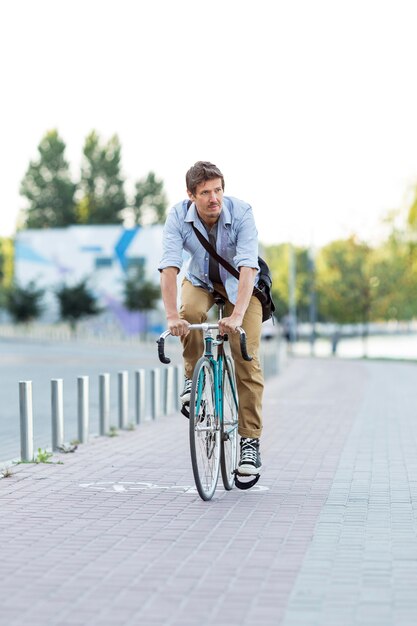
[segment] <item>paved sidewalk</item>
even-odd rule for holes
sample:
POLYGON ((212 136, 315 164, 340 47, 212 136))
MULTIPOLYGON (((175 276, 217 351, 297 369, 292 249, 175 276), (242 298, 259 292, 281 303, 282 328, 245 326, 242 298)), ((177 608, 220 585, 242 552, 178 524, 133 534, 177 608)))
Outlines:
POLYGON ((417 368, 414 364, 328 360, 293 359, 281 375, 268 382, 265 400, 265 428, 262 443, 264 470, 259 487, 247 492, 219 490, 212 502, 202 502, 193 488, 188 448, 187 421, 181 416, 165 417, 114 438, 98 438, 73 453, 53 458, 63 464, 18 465, 10 478, 0 479, 0 522, 1 543, 0 626, 163 626, 264 626, 415 625, 417 621, 417 368))

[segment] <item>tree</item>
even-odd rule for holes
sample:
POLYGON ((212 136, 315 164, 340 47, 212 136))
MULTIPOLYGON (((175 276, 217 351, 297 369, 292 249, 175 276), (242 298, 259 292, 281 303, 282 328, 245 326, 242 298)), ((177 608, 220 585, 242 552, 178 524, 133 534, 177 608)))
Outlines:
POLYGON ((138 268, 135 272, 127 275, 124 285, 124 304, 129 311, 138 311, 146 313, 155 308, 157 302, 160 298, 160 288, 152 282, 148 280, 146 280, 143 268, 138 268))
POLYGON ((28 323, 39 317, 42 311, 42 306, 41 301, 44 294, 44 290, 37 287, 33 280, 25 287, 17 285, 12 285, 5 293, 5 300, 6 308, 16 323, 28 323))
POLYGON ((409 242, 407 238, 394 231, 390 237, 374 251, 373 260, 373 281, 377 287, 373 309, 373 319, 380 320, 399 320, 408 321, 417 316, 417 261, 414 244, 409 242))
POLYGON ((56 295, 58 299, 61 319, 68 322, 72 332, 76 331, 77 324, 82 318, 95 315, 100 312, 100 308, 98 307, 96 298, 89 289, 87 283, 87 279, 83 279, 78 283, 72 286, 63 285, 56 290, 56 295))
POLYGON ((78 222, 88 224, 119 224, 122 220, 121 212, 126 206, 126 199, 124 189, 124 180, 121 175, 121 146, 118 138, 115 134, 106 144, 102 145, 97 132, 93 131, 87 136, 83 150, 84 155, 81 172, 81 178, 78 194, 80 198, 77 207, 78 222))
MULTIPOLYGON (((288 243, 268 246, 265 249, 265 255, 272 274, 272 296, 277 309, 275 313, 280 320, 286 315, 289 309, 289 261, 290 247, 288 243)), ((304 321, 308 320, 309 312, 309 304, 311 280, 311 273, 309 267, 308 249, 301 247, 295 248, 296 266, 296 285, 295 285, 297 308, 297 317, 300 321, 304 321)))
POLYGON ((163 187, 163 181, 156 178, 155 173, 151 171, 147 176, 136 183, 136 192, 133 207, 132 206, 136 223, 142 225, 163 224, 165 220, 165 214, 167 206, 167 199, 163 187))
POLYGON ((38 147, 39 159, 31 162, 21 184, 20 191, 21 195, 27 198, 29 204, 28 208, 23 211, 22 222, 23 227, 31 229, 40 228, 52 228, 63 227, 76 223, 76 218, 74 196, 76 187, 71 179, 68 162, 64 158, 65 144, 58 134, 57 130, 51 130, 45 134, 38 147))
POLYGON ((375 278, 372 265, 372 249, 365 243, 360 242, 353 236, 348 239, 335 241, 322 248, 317 258, 318 280, 319 309, 322 319, 337 323, 364 323, 366 332, 367 325, 371 318, 378 282, 375 278))
POLYGON ((4 287, 8 287, 12 284, 14 268, 13 267, 14 248, 12 239, 8 238, 0 238, 0 286, 4 287))

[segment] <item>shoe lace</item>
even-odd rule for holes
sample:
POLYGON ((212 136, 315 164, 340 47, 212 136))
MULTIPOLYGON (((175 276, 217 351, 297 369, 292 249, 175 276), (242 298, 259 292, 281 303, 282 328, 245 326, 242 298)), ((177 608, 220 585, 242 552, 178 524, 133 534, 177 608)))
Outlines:
POLYGON ((256 439, 250 439, 248 438, 242 441, 241 456, 241 463, 245 463, 247 462, 255 464, 257 460, 258 456, 258 443, 256 439))
POLYGON ((190 391, 191 389, 192 384, 192 380, 190 379, 185 379, 184 384, 184 388, 182 393, 186 393, 190 391))

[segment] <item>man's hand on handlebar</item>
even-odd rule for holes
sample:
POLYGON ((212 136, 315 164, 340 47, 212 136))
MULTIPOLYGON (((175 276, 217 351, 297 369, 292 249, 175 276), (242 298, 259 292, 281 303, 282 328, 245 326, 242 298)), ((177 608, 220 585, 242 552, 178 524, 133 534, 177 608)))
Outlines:
POLYGON ((168 326, 172 336, 186 336, 189 332, 189 322, 177 316, 178 317, 167 318, 168 326))
POLYGON ((220 334, 235 333, 237 327, 242 327, 243 317, 244 316, 234 313, 230 316, 222 318, 219 322, 219 330, 220 334))

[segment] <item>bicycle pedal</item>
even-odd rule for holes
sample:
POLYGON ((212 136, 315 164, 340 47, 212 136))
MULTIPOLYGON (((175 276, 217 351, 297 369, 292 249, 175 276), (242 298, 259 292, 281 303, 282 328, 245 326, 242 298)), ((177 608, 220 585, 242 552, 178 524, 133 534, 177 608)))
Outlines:
POLYGON ((189 405, 187 404, 183 404, 183 405, 180 412, 188 419, 190 418, 189 409, 189 405))
POLYGON ((239 489, 243 490, 247 490, 251 488, 256 485, 260 478, 260 473, 254 475, 250 475, 240 474, 237 469, 234 470, 235 478, 235 486, 239 489), (250 478, 250 480, 242 481, 238 477, 250 478))

